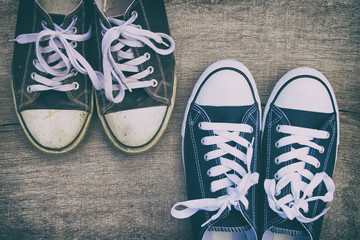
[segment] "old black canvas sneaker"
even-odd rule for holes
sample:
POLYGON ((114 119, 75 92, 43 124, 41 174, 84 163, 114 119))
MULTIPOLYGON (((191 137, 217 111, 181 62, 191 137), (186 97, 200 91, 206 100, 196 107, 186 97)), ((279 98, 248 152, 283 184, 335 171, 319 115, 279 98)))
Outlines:
POLYGON ((126 152, 133 153, 145 151, 154 145, 163 133, 168 123, 174 105, 176 85, 174 52, 174 42, 170 36, 166 13, 163 0, 154 0, 150 1, 140 0, 109 0, 105 1, 97 0, 94 3, 94 33, 93 50, 97 51, 92 64, 95 70, 104 73, 101 81, 105 85, 102 90, 96 91, 97 109, 105 131, 115 146, 126 152))
POLYGON ((231 60, 224 60, 215 63, 206 69, 196 84, 187 105, 181 134, 182 138, 183 162, 185 167, 188 201, 177 203, 172 207, 171 214, 177 218, 191 218, 194 239, 205 240, 246 239, 251 240, 257 240, 257 230, 256 219, 257 211, 256 186, 259 176, 257 172, 261 110, 259 97, 253 77, 247 68, 241 63, 231 60))
POLYGON ((22 126, 27 136, 34 145, 45 152, 58 153, 65 152, 75 147, 83 137, 89 124, 93 109, 92 85, 89 79, 88 74, 94 81, 94 85, 100 86, 96 81, 96 75, 86 60, 89 41, 91 34, 90 22, 86 13, 86 3, 80 0, 74 1, 20 0, 19 4, 13 60, 13 78, 12 87, 15 104, 16 112, 22 126))
POLYGON ((263 240, 314 240, 319 239, 324 214, 327 212, 326 203, 332 200, 335 187, 332 178, 335 165, 339 140, 339 114, 334 92, 325 76, 314 69, 303 67, 292 70, 282 77, 276 85, 265 108, 262 139, 264 168, 264 208, 262 220, 263 240))

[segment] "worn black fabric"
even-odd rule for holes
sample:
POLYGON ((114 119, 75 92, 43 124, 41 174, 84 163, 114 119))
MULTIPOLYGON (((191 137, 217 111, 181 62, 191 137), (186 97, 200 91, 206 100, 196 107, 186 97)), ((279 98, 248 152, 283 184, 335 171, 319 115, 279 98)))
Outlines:
MULTIPOLYGON (((27 86, 38 83, 31 79, 31 73, 35 72, 40 75, 50 78, 54 77, 38 71, 32 63, 36 58, 35 43, 23 44, 19 44, 15 41, 12 66, 13 72, 13 89, 15 102, 18 112, 31 109, 56 109, 92 111, 91 97, 92 91, 92 85, 87 75, 78 74, 63 81, 63 83, 79 82, 79 89, 66 92, 60 92, 51 90, 42 92, 35 92, 27 93, 27 86)), ((49 29, 54 29, 54 21, 58 24, 62 23, 62 27, 65 28, 69 25, 74 17, 78 18, 75 25, 78 34, 86 33, 90 27, 87 11, 89 3, 82 1, 75 10, 66 16, 56 15, 50 15, 43 10, 35 0, 20 0, 19 5, 18 14, 15 37, 21 34, 38 33, 43 30, 42 23, 43 21, 49 29)), ((90 40, 83 42, 78 42, 76 50, 88 60, 88 52, 90 40)))
MULTIPOLYGON (((281 108, 273 105, 277 98, 275 97, 272 102, 268 111, 265 122, 263 132, 262 153, 264 164, 262 175, 267 179, 273 179, 276 172, 281 168, 298 160, 295 159, 284 163, 278 164, 274 162, 275 157, 291 150, 289 146, 281 148, 275 148, 275 142, 286 135, 276 131, 276 125, 289 125, 328 131, 331 136, 327 139, 316 139, 315 142, 325 148, 325 152, 321 154, 313 149, 310 151, 310 155, 318 159, 321 165, 318 169, 310 164, 306 164, 306 168, 314 174, 321 172, 325 172, 332 178, 335 165, 337 144, 337 125, 338 117, 335 111, 334 101, 332 98, 334 113, 321 113, 281 108)), ((277 233, 288 234, 294 236, 311 236, 314 240, 319 239, 323 220, 323 216, 314 222, 306 223, 302 223, 295 219, 291 221, 287 219, 282 218, 269 207, 266 194, 263 191, 264 210, 261 219, 262 233, 268 230, 277 233)), ((307 214, 303 212, 304 216, 311 218, 317 216, 326 207, 326 203, 320 200, 309 202, 309 210, 307 214)), ((323 182, 313 190, 314 196, 324 196, 327 190, 323 182)), ((281 194, 278 199, 284 196, 290 192, 290 184, 283 189, 281 194)), ((298 148, 298 143, 291 147, 298 148)))
MULTIPOLYGON (((98 108, 101 114, 106 114, 125 110, 149 107, 154 106, 170 106, 174 92, 175 62, 173 53, 164 56, 156 53, 148 45, 140 48, 133 48, 136 58, 148 52, 151 56, 150 59, 143 64, 139 65, 139 69, 142 71, 151 66, 154 68, 154 72, 142 80, 147 80, 156 79, 158 83, 157 87, 149 87, 145 89, 135 89, 131 92, 125 91, 125 97, 121 103, 115 104, 107 99, 103 90, 96 92, 98 108)), ((157 33, 158 32, 170 35, 165 6, 163 0, 154 0, 150 1, 140 0, 135 0, 128 9, 123 16, 116 16, 116 18, 127 21, 135 10, 138 14, 138 18, 133 23, 139 25, 144 29, 157 33)), ((102 72, 102 60, 101 45, 102 37, 100 21, 107 27, 111 27, 105 16, 98 8, 93 0, 93 11, 92 16, 94 28, 94 35, 91 48, 93 49, 92 62, 93 68, 98 71, 102 72)))

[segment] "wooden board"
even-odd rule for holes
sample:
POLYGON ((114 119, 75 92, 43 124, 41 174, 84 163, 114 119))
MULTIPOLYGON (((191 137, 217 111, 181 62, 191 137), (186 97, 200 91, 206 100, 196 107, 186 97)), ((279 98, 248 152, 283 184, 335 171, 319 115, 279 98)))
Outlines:
POLYGON ((341 118, 341 142, 334 179, 336 188, 334 201, 329 204, 332 208, 325 217, 321 239, 356 239, 360 235, 359 198, 359 181, 360 165, 359 156, 360 140, 360 2, 356 0, 316 0, 297 1, 273 0, 251 1, 165 0, 172 35, 176 43, 176 55, 178 82, 177 101, 167 130, 155 148, 145 154, 127 155, 114 148, 106 137, 97 116, 93 117, 90 128, 83 142, 72 152, 59 156, 47 155, 38 151, 27 141, 14 112, 10 83, 12 79, 11 66, 13 46, 8 40, 14 37, 18 0, 2 0, 0 6, 0 45, 0 239, 51 239, 55 238, 88 239, 191 239, 190 220, 176 220, 170 216, 170 208, 175 202, 187 199, 181 157, 181 144, 180 129, 186 103, 196 81, 207 66, 218 60, 230 58, 243 62, 251 71, 257 84, 262 103, 265 104, 277 80, 288 71, 298 66, 310 66, 324 73, 331 83, 337 96, 341 118))

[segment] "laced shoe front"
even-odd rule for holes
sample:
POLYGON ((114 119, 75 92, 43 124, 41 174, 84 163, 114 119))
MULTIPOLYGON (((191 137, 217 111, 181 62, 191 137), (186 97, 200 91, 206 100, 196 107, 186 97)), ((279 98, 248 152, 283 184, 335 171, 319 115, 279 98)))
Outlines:
POLYGON ((264 215, 263 240, 282 239, 293 239, 310 240, 319 238, 323 216, 328 210, 326 203, 332 200, 335 187, 332 177, 336 159, 339 134, 338 110, 334 93, 327 79, 319 72, 310 68, 298 68, 287 73, 276 85, 265 108, 263 134, 263 159, 266 160, 264 188, 266 193, 264 215))
MULTIPOLYGON (((85 59, 89 41, 92 33, 85 11, 85 3, 81 1, 61 4, 74 9, 67 15, 62 12, 48 14, 36 0, 27 1, 23 0, 19 2, 19 8, 13 62, 13 92, 17 114, 28 137, 35 146, 44 151, 55 153, 65 152, 75 147, 83 136, 90 120, 93 107, 92 88, 88 75, 95 85, 100 86, 96 74, 85 59)), ((40 1, 47 7, 53 5, 46 1, 40 1)))
POLYGON ((257 167, 259 133, 260 125, 260 102, 255 83, 248 69, 241 63, 231 60, 225 60, 213 64, 202 74, 195 87, 188 103, 185 114, 182 131, 183 143, 183 157, 189 201, 176 203, 171 210, 172 216, 181 219, 191 217, 194 239, 257 239, 256 228, 256 207, 255 186, 258 182, 259 175, 256 171, 257 167))
POLYGON ((94 43, 94 48, 99 50, 97 59, 94 64, 103 75, 100 79, 104 87, 101 91, 96 91, 96 96, 99 115, 105 130, 112 142, 119 148, 127 152, 142 152, 153 146, 159 139, 166 127, 170 117, 174 103, 176 82, 175 75, 175 65, 173 53, 175 45, 173 40, 170 36, 163 0, 149 1, 135 0, 124 6, 124 1, 113 1, 111 7, 106 5, 107 1, 98 1, 94 2, 96 13, 94 18, 97 37, 94 43))

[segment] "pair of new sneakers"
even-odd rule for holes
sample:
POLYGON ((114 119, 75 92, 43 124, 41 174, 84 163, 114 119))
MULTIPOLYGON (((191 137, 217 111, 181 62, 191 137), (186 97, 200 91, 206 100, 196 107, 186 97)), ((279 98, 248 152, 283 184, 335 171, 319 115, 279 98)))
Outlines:
POLYGON ((95 98, 99 117, 108 136, 117 147, 127 152, 139 152, 147 150, 155 144, 167 126, 174 105, 176 82, 175 73, 174 42, 170 36, 168 24, 163 0, 66 0, 62 1, 40 0, 20 0, 19 5, 13 61, 13 78, 12 87, 17 115, 27 136, 34 145, 45 152, 59 153, 68 151, 76 146, 83 137, 88 127, 93 111, 95 98))
POLYGON ((189 201, 176 203, 170 213, 177 218, 191 217, 194 239, 215 240, 241 239, 286 240, 310 240, 319 238, 323 215, 327 212, 326 203, 332 200, 335 187, 331 178, 334 170, 339 140, 339 120, 338 109, 334 93, 327 79, 320 72, 306 67, 294 69, 282 77, 276 85, 267 103, 262 124, 260 100, 253 77, 247 68, 241 63, 231 60, 225 60, 213 64, 203 73, 195 86, 187 106, 181 132, 183 156, 189 201))

